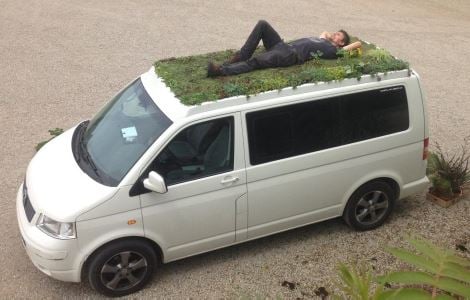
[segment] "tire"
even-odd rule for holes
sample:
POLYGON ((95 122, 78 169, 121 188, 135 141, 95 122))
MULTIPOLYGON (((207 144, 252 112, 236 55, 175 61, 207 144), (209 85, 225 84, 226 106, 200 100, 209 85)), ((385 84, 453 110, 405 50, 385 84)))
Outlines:
POLYGON ((153 248, 150 244, 140 240, 133 239, 116 241, 104 246, 91 258, 87 272, 88 280, 92 288, 104 295, 110 297, 117 297, 130 294, 142 289, 151 278, 158 261, 157 256, 153 248))
POLYGON ((343 214, 343 218, 348 225, 355 230, 362 231, 371 230, 376 228, 383 224, 392 212, 396 198, 394 191, 388 184, 381 181, 373 181, 365 184, 355 191, 348 201, 343 214))

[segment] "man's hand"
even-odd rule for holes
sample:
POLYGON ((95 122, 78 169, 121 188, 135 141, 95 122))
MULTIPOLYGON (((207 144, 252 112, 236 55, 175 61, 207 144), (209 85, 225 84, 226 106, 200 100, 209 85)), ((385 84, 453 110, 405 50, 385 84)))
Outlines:
POLYGON ((353 50, 357 48, 360 48, 362 45, 363 44, 359 41, 357 41, 355 42, 343 47, 342 49, 347 50, 345 51, 353 50))
POLYGON ((318 37, 328 40, 331 40, 331 33, 324 31, 326 32, 320 33, 322 34, 318 37))

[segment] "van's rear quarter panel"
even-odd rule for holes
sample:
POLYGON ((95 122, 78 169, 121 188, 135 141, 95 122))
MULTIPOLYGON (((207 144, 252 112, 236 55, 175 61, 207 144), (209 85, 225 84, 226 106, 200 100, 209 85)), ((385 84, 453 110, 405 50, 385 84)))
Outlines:
POLYGON ((400 186, 420 179, 425 176, 426 163, 422 158, 425 129, 424 110, 417 78, 413 76, 405 79, 401 84, 406 87, 410 120, 410 125, 408 130, 380 137, 263 164, 247 167, 249 214, 249 227, 257 226, 256 233, 252 232, 250 236, 267 234, 276 227, 275 223, 298 215, 301 223, 289 222, 293 227, 308 223, 315 222, 319 215, 313 212, 323 209, 331 215, 320 214, 322 219, 341 215, 343 208, 351 194, 361 185, 368 181, 381 177, 388 177, 394 179, 400 186), (299 215, 312 212, 312 218, 305 222, 305 217, 299 215), (331 210, 324 209, 334 206, 338 208, 331 210), (262 224, 267 224, 264 229, 262 224))

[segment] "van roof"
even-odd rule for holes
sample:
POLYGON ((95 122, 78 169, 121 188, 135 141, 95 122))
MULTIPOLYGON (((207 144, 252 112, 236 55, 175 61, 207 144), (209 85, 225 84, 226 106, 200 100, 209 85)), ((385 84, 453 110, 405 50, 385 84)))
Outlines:
POLYGON ((231 106, 236 106, 257 101, 336 88, 410 76, 411 72, 408 63, 393 56, 385 50, 381 49, 370 43, 363 41, 362 51, 349 52, 337 60, 325 60, 315 58, 303 64, 285 68, 268 69, 232 76, 213 78, 206 78, 207 62, 211 60, 220 63, 228 59, 236 51, 230 50, 187 57, 165 59, 156 62, 154 66, 146 73, 141 76, 142 81, 147 91, 161 109, 173 120, 179 119, 186 116, 231 106))

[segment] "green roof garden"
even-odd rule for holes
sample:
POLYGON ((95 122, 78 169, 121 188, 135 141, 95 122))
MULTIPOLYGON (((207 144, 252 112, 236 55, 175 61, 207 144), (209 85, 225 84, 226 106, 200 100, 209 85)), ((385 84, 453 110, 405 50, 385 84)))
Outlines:
MULTIPOLYGON (((287 87, 296 87, 306 83, 325 82, 336 80, 342 80, 346 78, 357 78, 359 81, 362 75, 372 75, 410 68, 408 63, 391 55, 387 50, 377 48, 374 44, 362 42, 362 49, 343 53, 339 58, 331 60, 323 59, 317 54, 312 54, 313 58, 303 64, 284 68, 275 68, 259 70, 239 75, 210 78, 206 77, 207 73, 207 65, 210 60, 220 65, 231 58, 236 50, 228 50, 184 57, 163 59, 155 62, 155 71, 183 104, 188 105, 196 105, 203 102, 216 100, 239 95, 255 95, 262 92, 273 90, 280 90, 287 87)), ((264 51, 264 47, 258 47, 257 52, 264 51)))

